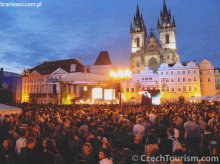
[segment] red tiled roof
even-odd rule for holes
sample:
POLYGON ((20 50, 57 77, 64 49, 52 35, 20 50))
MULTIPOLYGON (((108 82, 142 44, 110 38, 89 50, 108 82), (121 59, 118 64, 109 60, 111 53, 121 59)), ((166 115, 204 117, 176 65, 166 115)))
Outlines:
POLYGON ((112 63, 110 57, 108 53, 108 51, 101 51, 99 54, 98 59, 97 57, 96 61, 94 65, 112 65, 112 63))
POLYGON ((84 65, 81 64, 78 60, 74 59, 68 59, 64 60, 58 60, 54 61, 44 62, 41 64, 31 69, 30 68, 30 73, 34 71, 36 71, 42 75, 50 74, 56 70, 56 69, 60 68, 66 71, 66 72, 70 72, 71 64, 76 64, 76 72, 84 72, 84 65))

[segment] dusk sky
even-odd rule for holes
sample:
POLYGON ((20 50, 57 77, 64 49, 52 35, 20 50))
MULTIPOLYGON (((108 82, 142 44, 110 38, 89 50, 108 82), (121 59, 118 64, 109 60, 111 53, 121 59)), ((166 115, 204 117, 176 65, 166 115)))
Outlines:
MULTIPOLYGON (((163 0, 69 0, 13 0, 13 2, 42 2, 42 6, 38 8, 31 7, 27 8, 21 7, 0 7, 0 67, 2 67, 7 71, 21 73, 24 68, 33 67, 44 61, 72 58, 81 58, 84 65, 93 65, 98 55, 101 50, 108 50, 111 58, 114 65, 124 67, 129 66, 129 59, 131 50, 130 24, 136 11, 137 1, 149 33, 151 27, 157 34, 156 24, 163 4, 163 0)), ((213 63, 215 67, 220 67, 220 0, 166 0, 167 6, 171 11, 175 18, 177 28, 176 32, 177 46, 181 61, 197 60, 198 62, 204 58, 208 59, 213 63)), ((9 0, 3 0, 0 2, 12 2, 9 0)))

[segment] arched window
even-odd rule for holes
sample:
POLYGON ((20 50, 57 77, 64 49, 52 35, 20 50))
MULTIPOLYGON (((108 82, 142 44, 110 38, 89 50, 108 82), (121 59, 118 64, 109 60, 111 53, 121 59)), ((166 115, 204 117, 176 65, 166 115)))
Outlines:
POLYGON ((141 46, 140 45, 140 38, 137 38, 136 42, 137 40, 137 47, 141 46))
POLYGON ((169 34, 166 34, 165 38, 166 36, 166 43, 167 43, 171 42, 169 40, 169 34))

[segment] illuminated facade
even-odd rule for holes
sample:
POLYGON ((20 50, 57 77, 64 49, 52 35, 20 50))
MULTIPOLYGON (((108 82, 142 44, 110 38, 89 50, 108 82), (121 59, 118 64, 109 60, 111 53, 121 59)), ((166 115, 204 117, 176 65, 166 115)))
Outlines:
POLYGON ((85 68, 78 60, 74 59, 69 59, 65 60, 59 60, 55 61, 45 62, 31 69, 27 69, 23 71, 22 76, 22 102, 34 103, 39 104, 51 103, 55 104, 59 104, 67 99, 68 99, 68 92, 71 92, 71 94, 76 93, 76 91, 67 84, 63 85, 60 81, 60 78, 72 72, 84 72, 85 68), (66 90, 63 93, 62 90, 66 90))
POLYGON ((158 21, 157 27, 159 35, 159 41, 152 29, 148 35, 147 29, 143 19, 142 15, 139 10, 139 8, 137 5, 137 10, 130 28, 131 38, 131 55, 130 59, 131 71, 134 73, 140 73, 146 66, 155 72, 157 70, 161 63, 173 64, 179 61, 179 55, 177 54, 176 41, 176 26, 174 18, 171 14, 170 10, 168 11, 165 1, 164 0, 163 9, 160 14, 160 18, 158 21))
POLYGON ((199 65, 200 69, 200 76, 201 86, 201 90, 202 96, 212 96, 216 94, 216 88, 215 77, 214 68, 210 61, 209 61, 206 59, 205 59, 201 61, 199 65))
POLYGON ((196 96, 201 96, 200 81, 199 66, 194 62, 183 63, 177 62, 177 63, 173 65, 163 64, 159 67, 158 71, 159 79, 159 84, 161 92, 161 96, 163 100, 176 98, 177 99, 180 97, 184 97, 185 99, 189 97, 196 96))
POLYGON ((94 103, 96 100, 101 101, 105 100, 107 101, 115 99, 116 92, 112 83, 109 76, 106 76, 110 71, 113 67, 109 56, 107 51, 101 51, 95 63, 95 65, 86 67, 79 60, 75 59, 60 60, 54 61, 45 62, 31 69, 26 69, 22 74, 22 102, 25 102, 37 104, 72 104, 80 100, 80 104, 82 101, 89 100, 94 103), (101 87, 101 95, 99 90, 93 89, 101 87))
POLYGON ((216 90, 216 94, 220 94, 220 69, 219 68, 215 68, 214 72, 215 70, 215 76, 216 90))

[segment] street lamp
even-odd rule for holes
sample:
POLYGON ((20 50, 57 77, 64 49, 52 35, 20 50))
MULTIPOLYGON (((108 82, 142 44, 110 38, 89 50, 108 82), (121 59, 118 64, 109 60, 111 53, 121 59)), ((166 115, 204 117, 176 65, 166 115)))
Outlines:
POLYGON ((125 69, 125 70, 120 69, 116 71, 110 71, 109 76, 110 74, 110 76, 115 82, 119 84, 119 103, 121 107, 121 82, 130 80, 130 78, 132 74, 130 70, 129 69, 125 69))

